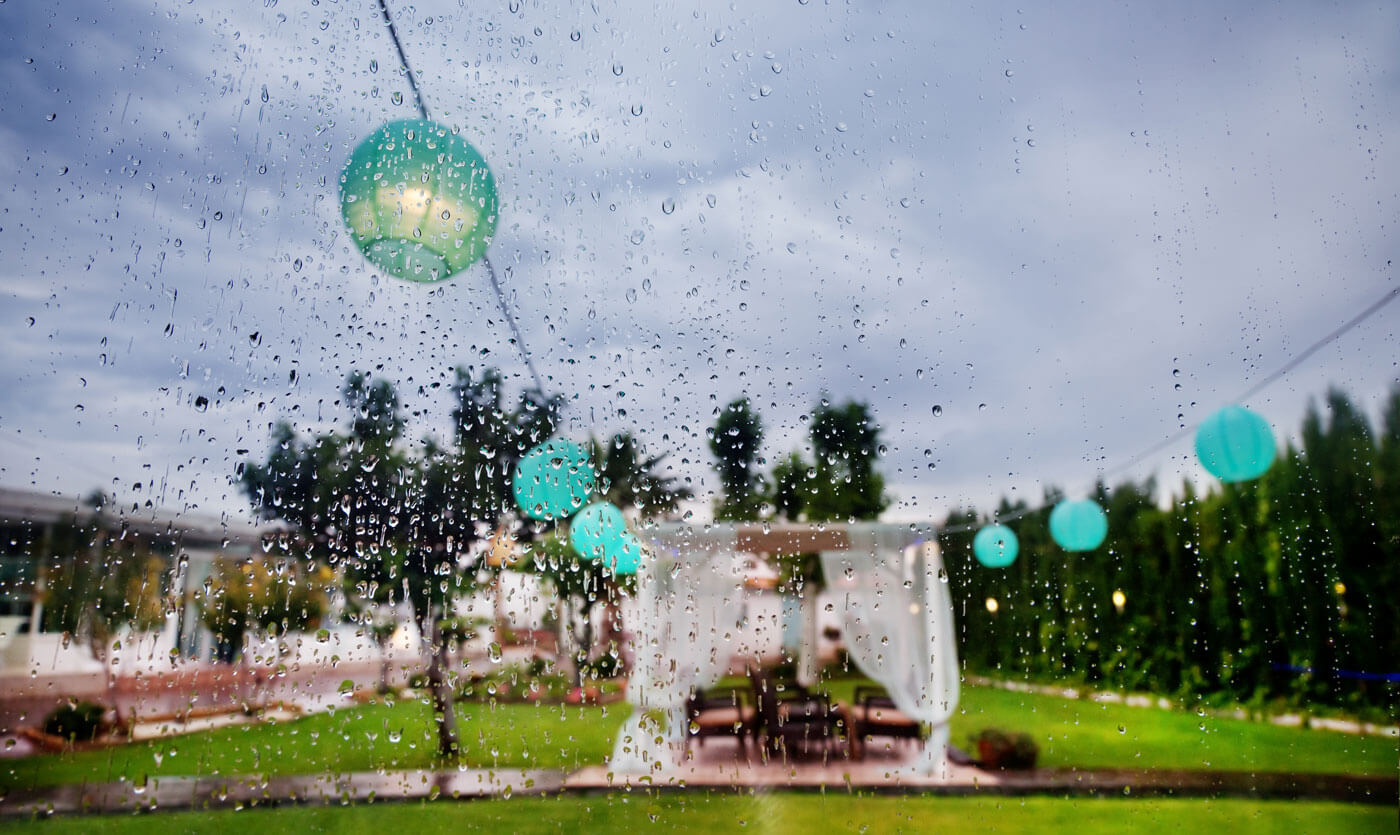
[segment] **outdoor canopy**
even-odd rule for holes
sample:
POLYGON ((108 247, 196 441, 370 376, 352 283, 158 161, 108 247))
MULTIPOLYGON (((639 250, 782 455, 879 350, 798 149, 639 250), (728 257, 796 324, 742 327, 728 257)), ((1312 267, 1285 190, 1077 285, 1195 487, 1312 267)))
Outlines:
POLYGON ((907 768, 911 774, 932 775, 946 772, 949 723, 960 698, 952 603, 933 527, 872 523, 809 525, 662 524, 646 529, 651 558, 640 567, 637 594, 638 619, 633 638, 634 667, 626 695, 633 708, 617 739, 611 764, 616 773, 652 775, 670 770, 681 762, 687 729, 685 702, 692 689, 710 687, 724 675, 736 648, 731 641, 743 614, 743 576, 735 553, 773 550, 766 542, 785 538, 778 550, 819 551, 848 651, 857 668, 886 688, 899 711, 931 727, 921 758, 907 768))

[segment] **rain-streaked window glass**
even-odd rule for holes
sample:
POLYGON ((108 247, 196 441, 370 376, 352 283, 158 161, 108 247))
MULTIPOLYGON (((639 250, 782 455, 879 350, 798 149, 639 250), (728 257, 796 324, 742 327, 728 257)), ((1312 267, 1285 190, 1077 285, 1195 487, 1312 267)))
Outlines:
POLYGON ((736 4, 272 0, 225 5, 63 1, 0 4, 0 827, 90 829, 758 830, 1151 829, 1380 830, 1394 826, 1400 711, 1400 357, 1395 184, 1400 10, 1391 5, 1255 4, 1033 8, 788 1, 736 4))

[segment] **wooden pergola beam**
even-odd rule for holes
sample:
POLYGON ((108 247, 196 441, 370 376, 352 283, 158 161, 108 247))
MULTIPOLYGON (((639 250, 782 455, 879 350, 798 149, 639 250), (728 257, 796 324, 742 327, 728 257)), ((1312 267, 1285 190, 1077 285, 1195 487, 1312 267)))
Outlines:
POLYGON ((831 527, 812 525, 776 525, 742 524, 736 526, 736 548, 746 552, 776 554, 795 554, 812 552, 848 550, 850 544, 849 537, 844 527, 831 527))

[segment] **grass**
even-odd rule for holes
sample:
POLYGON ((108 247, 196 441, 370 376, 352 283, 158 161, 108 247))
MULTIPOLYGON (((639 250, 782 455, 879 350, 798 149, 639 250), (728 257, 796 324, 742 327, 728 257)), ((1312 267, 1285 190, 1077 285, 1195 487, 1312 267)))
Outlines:
POLYGON ((613 832, 647 830, 686 833, 749 831, 758 833, 972 831, 1020 832, 1073 831, 1078 835, 1196 831, 1279 833, 1394 832, 1395 809, 1319 802, 1287 802, 1234 799, 1211 800, 1031 797, 1027 798, 825 795, 780 793, 655 795, 640 793, 583 796, 573 795, 462 802, 388 803, 344 807, 311 805, 239 811, 162 813, 158 815, 79 817, 0 823, 0 832, 113 833, 251 831, 264 835, 328 832, 378 834, 384 832, 613 832))
MULTIPOLYGON (((958 710, 951 722, 952 742, 972 752, 970 737, 985 728, 1030 732, 1040 747, 1039 766, 1064 768, 1185 769, 1375 775, 1395 775, 1400 753, 1400 742, 1393 738, 1362 736, 1277 726, 1266 723, 1151 708, 1143 708, 1014 692, 986 686, 963 686, 958 710)), ((855 686, 870 683, 862 679, 838 679, 825 682, 823 687, 835 700, 851 702, 855 686)), ((731 679, 722 683, 747 686, 747 680, 731 679)))
MULTIPOLYGON (((376 704, 313 715, 290 722, 239 726, 87 752, 0 760, 0 786, 29 787, 171 775, 277 775, 424 768, 445 765, 436 755, 436 733, 430 707, 421 700, 408 700, 393 704, 376 704)), ((557 705, 458 703, 456 712, 462 745, 461 764, 473 767, 510 767, 572 770, 602 761, 611 754, 614 739, 629 708, 624 704, 601 707, 569 707, 557 705)))
MULTIPOLYGON (((971 735, 988 726, 1031 733, 1041 746, 1040 765, 1051 767, 1189 769, 1394 775, 1400 746, 1398 740, 1274 726, 1264 723, 1011 692, 989 687, 963 687, 960 707, 953 721, 953 743, 966 746, 971 735)), ((0 786, 31 787, 171 775, 276 775, 438 767, 431 711, 424 702, 411 700, 338 710, 285 723, 235 727, 96 751, 0 761, 0 786)), ((460 703, 458 711, 463 747, 461 763, 473 767, 572 769, 605 762, 628 706, 578 707, 460 703)), ((839 680, 827 684, 837 699, 848 700, 857 681, 839 680)))

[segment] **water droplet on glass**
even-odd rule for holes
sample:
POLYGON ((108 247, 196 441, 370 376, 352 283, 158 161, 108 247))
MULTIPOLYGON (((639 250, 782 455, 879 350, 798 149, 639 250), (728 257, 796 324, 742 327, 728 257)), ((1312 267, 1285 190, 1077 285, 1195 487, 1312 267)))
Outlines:
POLYGON ((943 409, 941 405, 934 405, 932 408, 932 414, 934 417, 938 417, 942 415, 943 409))
POLYGON ((675 211, 676 205, 673 199, 668 198, 662 201, 661 208, 663 214, 668 215, 672 214, 675 211))

